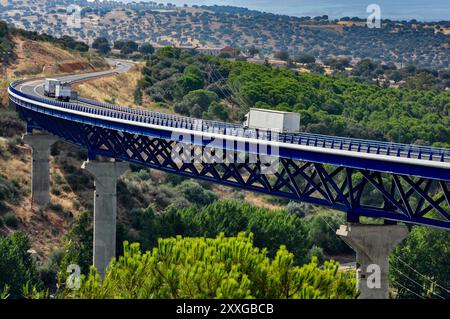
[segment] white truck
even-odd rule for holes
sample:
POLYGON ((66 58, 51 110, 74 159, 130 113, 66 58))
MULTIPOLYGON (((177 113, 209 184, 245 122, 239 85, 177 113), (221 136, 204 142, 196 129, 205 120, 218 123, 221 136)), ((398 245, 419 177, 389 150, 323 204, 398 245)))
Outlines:
POLYGON ((56 91, 56 87, 61 84, 61 81, 54 79, 47 79, 45 80, 44 91, 44 95, 50 97, 55 97, 56 91))
POLYGON ((243 124, 244 128, 249 128, 258 129, 277 132, 280 133, 292 133, 299 132, 300 128, 300 114, 291 112, 287 112, 263 109, 251 108, 249 112, 245 117, 247 118, 243 124))
POLYGON ((69 101, 72 99, 76 99, 77 97, 77 93, 74 91, 72 91, 69 85, 61 83, 62 84, 56 85, 55 92, 55 98, 62 101, 69 101))

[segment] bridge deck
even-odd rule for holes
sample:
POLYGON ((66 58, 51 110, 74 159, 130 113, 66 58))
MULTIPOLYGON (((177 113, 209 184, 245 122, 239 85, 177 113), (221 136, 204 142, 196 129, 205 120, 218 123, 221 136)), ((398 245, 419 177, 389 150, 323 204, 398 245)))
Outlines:
MULTIPOLYGON (((354 221, 363 216, 450 229, 450 213, 447 208, 450 203, 450 150, 446 149, 304 133, 282 134, 245 128, 240 125, 191 118, 124 107, 81 98, 75 103, 62 102, 44 97, 42 90, 43 80, 31 80, 34 82, 15 82, 8 88, 10 101, 27 122, 29 130, 35 128, 57 136, 63 140, 87 149, 90 160, 102 156, 151 168, 224 185, 328 207, 346 212, 349 219, 354 221), (268 177, 264 174, 262 161, 251 162, 227 161, 220 163, 206 161, 177 163, 172 156, 180 151, 178 141, 187 144, 187 154, 195 154, 202 147, 233 151, 232 156, 248 158, 241 153, 262 155, 269 154, 268 148, 260 147, 264 145, 278 148, 278 154, 279 163, 268 177)), ((65 79, 69 81, 82 80, 85 76, 81 75, 65 79)))
POLYGON ((121 106, 104 103, 80 97, 78 103, 61 102, 56 100, 39 96, 34 89, 35 95, 26 94, 16 89, 20 82, 15 82, 10 88, 11 93, 42 103, 47 104, 70 111, 84 112, 90 116, 99 116, 109 118, 113 120, 124 120, 138 125, 152 125, 177 130, 185 130, 185 132, 214 134, 216 138, 221 135, 225 137, 236 137, 244 139, 275 142, 286 145, 299 145, 345 152, 354 152, 362 154, 369 154, 395 158, 412 159, 411 163, 426 166, 430 164, 443 163, 445 168, 450 161, 450 150, 448 149, 386 142, 306 133, 281 133, 245 128, 241 125, 237 124, 198 119, 121 106))

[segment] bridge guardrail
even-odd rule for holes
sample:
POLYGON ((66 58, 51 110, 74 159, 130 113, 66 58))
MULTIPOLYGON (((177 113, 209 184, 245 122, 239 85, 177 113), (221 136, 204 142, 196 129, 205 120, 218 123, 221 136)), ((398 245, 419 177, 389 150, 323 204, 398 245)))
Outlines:
POLYGON ((171 128, 181 128, 194 131, 223 134, 224 135, 248 138, 253 138, 284 143, 295 144, 340 150, 344 150, 408 158, 446 162, 450 162, 450 153, 449 149, 376 141, 351 138, 329 136, 309 133, 279 133, 243 128, 241 125, 207 120, 194 119, 187 117, 167 114, 145 110, 136 109, 95 101, 81 97, 77 98, 81 102, 95 107, 90 107, 74 103, 57 101, 28 95, 19 91, 15 87, 23 81, 14 81, 10 86, 11 92, 22 97, 66 109, 80 111, 84 113, 109 117, 171 128))

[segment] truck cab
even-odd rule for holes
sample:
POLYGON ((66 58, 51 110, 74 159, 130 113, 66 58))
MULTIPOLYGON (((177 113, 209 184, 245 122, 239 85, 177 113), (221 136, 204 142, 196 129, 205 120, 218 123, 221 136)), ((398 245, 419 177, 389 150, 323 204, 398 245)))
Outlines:
POLYGON ((77 97, 77 93, 74 91, 72 91, 69 85, 65 83, 61 83, 55 87, 55 98, 62 101, 69 101, 72 99, 76 99, 77 97))

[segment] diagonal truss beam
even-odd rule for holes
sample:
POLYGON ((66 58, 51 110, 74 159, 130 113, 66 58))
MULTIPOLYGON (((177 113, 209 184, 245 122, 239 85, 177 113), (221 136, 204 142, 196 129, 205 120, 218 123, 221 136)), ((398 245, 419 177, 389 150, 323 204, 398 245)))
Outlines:
MULTIPOLYGON (((177 151, 177 146, 175 141, 134 134, 116 130, 58 119, 45 114, 22 109, 21 114, 27 121, 29 127, 40 128, 59 137, 68 142, 82 147, 88 150, 90 156, 106 156, 163 171, 257 192, 327 207, 343 211, 352 216, 364 216, 443 228, 450 230, 450 197, 448 181, 427 179, 411 176, 391 174, 342 166, 332 166, 317 162, 293 160, 289 158, 280 158, 279 170, 272 175, 261 174, 263 165, 259 160, 255 163, 250 163, 247 157, 244 163, 237 163, 233 160, 222 163, 176 163, 171 153, 177 151)), ((191 145, 190 154, 205 150, 191 145)), ((229 157, 236 160, 240 155, 236 153, 229 157)))

